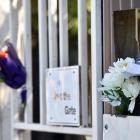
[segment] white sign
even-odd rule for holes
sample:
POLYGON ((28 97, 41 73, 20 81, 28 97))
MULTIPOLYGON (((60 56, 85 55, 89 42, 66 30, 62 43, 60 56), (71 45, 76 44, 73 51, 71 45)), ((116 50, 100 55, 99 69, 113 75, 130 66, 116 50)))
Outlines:
POLYGON ((47 124, 52 125, 52 124, 57 125, 57 124, 60 125, 79 126, 80 124, 80 99, 79 95, 80 91, 79 73, 79 67, 77 66, 73 66, 69 67, 53 68, 47 70, 46 77, 46 88, 47 106, 47 124))

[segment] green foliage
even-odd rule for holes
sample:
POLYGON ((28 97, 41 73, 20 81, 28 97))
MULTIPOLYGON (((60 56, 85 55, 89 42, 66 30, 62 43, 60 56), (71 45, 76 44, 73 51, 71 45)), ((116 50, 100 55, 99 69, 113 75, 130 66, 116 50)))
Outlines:
POLYGON ((115 106, 116 111, 116 115, 129 115, 130 114, 128 110, 128 108, 130 103, 130 99, 125 97, 122 93, 121 97, 122 101, 121 99, 121 105, 116 107, 115 106))
POLYGON ((72 0, 68 1, 68 19, 69 27, 68 25, 69 29, 68 28, 69 32, 69 35, 70 37, 74 35, 74 37, 77 33, 78 31, 78 27, 77 12, 77 1, 75 0, 72 0))
MULTIPOLYGON (((68 3, 68 25, 69 41, 69 47, 72 48, 77 48, 78 44, 78 11, 77 6, 78 8, 77 1, 78 0, 69 0, 68 3)), ((33 46, 34 48, 37 44, 38 46, 38 5, 37 0, 32 0, 32 36, 33 42, 32 40, 33 46)), ((90 20, 91 22, 90 17, 90 10, 91 12, 90 0, 85 1, 88 3, 86 3, 87 9, 87 19, 88 35, 88 44, 90 47, 90 20)), ((46 12, 47 14, 47 11, 46 12)))
POLYGON ((31 11, 32 15, 31 14, 32 17, 32 46, 33 48, 37 46, 38 44, 38 5, 37 0, 33 0, 31 1, 32 9, 31 8, 32 12, 31 11))
MULTIPOLYGON (((69 46, 72 47, 77 47, 77 41, 78 37, 77 39, 78 33, 78 14, 77 10, 78 12, 77 5, 78 7, 77 2, 77 0, 71 0, 69 1, 68 2, 68 24, 69 22, 68 26, 69 36, 70 41, 69 46)), ((88 43, 90 47, 90 34, 92 33, 90 33, 91 19, 90 21, 91 17, 90 18, 91 9, 90 2, 92 1, 88 0, 86 1, 87 13, 87 23, 88 43)))

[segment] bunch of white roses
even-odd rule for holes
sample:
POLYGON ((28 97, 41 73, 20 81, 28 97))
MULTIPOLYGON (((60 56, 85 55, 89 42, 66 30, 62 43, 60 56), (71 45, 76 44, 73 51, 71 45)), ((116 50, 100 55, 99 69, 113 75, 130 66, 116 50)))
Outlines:
POLYGON ((127 112, 128 110, 131 114, 133 112, 135 105, 135 103, 136 99, 140 92, 140 82, 136 76, 130 76, 126 77, 124 74, 125 70, 126 70, 129 63, 135 63, 135 61, 133 58, 129 58, 129 57, 125 59, 125 60, 121 58, 122 59, 118 59, 118 61, 113 63, 113 66, 110 66, 108 70, 110 72, 106 73, 105 73, 104 77, 101 82, 101 84, 103 87, 101 88, 102 94, 102 101, 110 103, 111 105, 115 107, 120 106, 125 103, 128 104, 127 112))

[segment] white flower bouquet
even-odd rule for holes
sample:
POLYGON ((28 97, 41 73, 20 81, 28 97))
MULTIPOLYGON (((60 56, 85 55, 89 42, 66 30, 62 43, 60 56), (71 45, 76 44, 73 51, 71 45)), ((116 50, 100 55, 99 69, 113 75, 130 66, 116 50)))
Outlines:
MULTIPOLYGON (((101 86, 100 91, 102 91, 102 101, 106 102, 110 104, 114 107, 116 108, 116 112, 119 114, 125 115, 132 114, 135 106, 136 99, 140 93, 140 82, 138 78, 138 75, 134 75, 133 73, 128 73, 127 70, 129 65, 139 66, 135 64, 135 59, 127 57, 125 60, 121 58, 122 59, 118 59, 118 61, 113 63, 113 66, 110 66, 107 74, 106 72, 101 82, 102 88, 101 86)), ((140 64, 139 67, 140 69, 140 64)))

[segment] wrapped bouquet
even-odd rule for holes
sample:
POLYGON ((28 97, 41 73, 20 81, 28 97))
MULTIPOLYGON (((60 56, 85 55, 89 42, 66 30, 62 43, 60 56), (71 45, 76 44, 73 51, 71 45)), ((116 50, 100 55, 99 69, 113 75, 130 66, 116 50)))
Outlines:
POLYGON ((115 107, 117 114, 128 115, 128 114, 132 114, 134 110, 136 102, 136 100, 140 93, 140 83, 139 79, 140 71, 140 65, 138 65, 135 63, 135 59, 131 58, 127 57, 129 58, 123 59, 122 58, 118 59, 118 61, 113 63, 113 66, 110 66, 107 74, 106 72, 101 82, 102 88, 101 86, 100 91, 102 91, 102 101, 106 102, 110 104, 114 107, 115 107))

